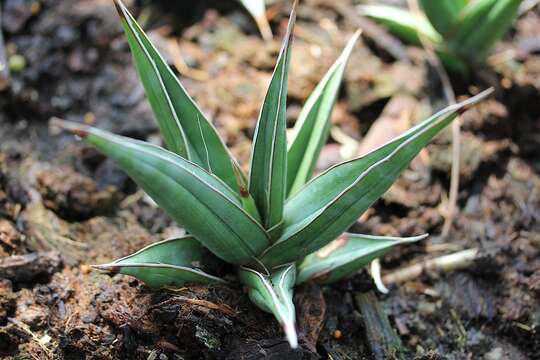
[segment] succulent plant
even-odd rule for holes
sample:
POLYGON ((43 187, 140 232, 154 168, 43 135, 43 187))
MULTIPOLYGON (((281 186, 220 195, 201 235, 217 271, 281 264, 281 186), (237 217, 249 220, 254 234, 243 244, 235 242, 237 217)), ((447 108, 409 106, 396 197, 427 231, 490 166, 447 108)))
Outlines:
POLYGON ((419 0, 426 17, 400 8, 383 5, 360 5, 358 8, 362 14, 372 18, 380 22, 406 41, 419 46, 421 45, 421 37, 433 44, 441 59, 450 70, 465 72, 470 64, 482 63, 495 43, 505 35, 517 17, 519 8, 523 0, 419 0))
POLYGON ((233 158, 211 123, 188 94, 175 75, 120 0, 115 0, 137 69, 168 149, 80 124, 55 119, 53 124, 79 136, 111 158, 162 208, 187 231, 189 235, 152 244, 134 254, 95 268, 135 276, 152 288, 180 287, 187 283, 218 283, 227 281, 208 273, 206 264, 224 261, 237 266, 237 279, 248 289, 250 299, 261 309, 273 314, 281 324, 292 348, 297 346, 293 292, 294 286, 308 281, 333 282, 348 277, 396 245, 423 239, 426 235, 403 238, 345 233, 348 229, 392 184, 424 146, 459 114, 485 97, 489 90, 464 102, 444 109, 385 145, 362 157, 343 162, 312 178, 315 165, 329 132, 329 121, 348 59, 359 36, 357 32, 308 99, 299 116, 288 144, 286 137, 286 111, 288 76, 296 8, 294 3, 287 31, 261 111, 254 137, 249 179, 233 158))

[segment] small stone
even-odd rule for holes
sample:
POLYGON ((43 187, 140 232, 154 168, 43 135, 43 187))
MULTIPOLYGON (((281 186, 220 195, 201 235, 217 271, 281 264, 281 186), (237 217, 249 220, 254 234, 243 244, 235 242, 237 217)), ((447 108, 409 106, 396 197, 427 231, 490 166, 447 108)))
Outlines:
POLYGON ((497 347, 485 354, 484 355, 484 359, 487 360, 502 360, 504 355, 503 349, 501 347, 497 347))
POLYGON ((91 311, 87 313, 82 317, 82 321, 85 323, 92 323, 96 320, 98 315, 97 312, 93 311, 91 311))
POLYGON ((427 316, 433 314, 436 310, 436 304, 428 302, 422 301, 418 303, 418 309, 419 313, 425 316, 427 316))

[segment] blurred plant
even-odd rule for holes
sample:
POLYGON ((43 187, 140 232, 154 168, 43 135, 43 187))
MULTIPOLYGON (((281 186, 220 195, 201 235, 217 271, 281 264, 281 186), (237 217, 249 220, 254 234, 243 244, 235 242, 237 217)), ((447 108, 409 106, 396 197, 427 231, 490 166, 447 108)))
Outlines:
POLYGON ((360 13, 381 22, 397 35, 409 42, 418 46, 422 46, 422 39, 426 39, 433 45, 442 61, 450 70, 464 72, 470 63, 477 64, 483 62, 494 44, 504 36, 518 15, 518 11, 522 0, 419 0, 424 12, 425 17, 400 8, 382 5, 362 5, 358 6, 360 13))
POLYGON ((296 14, 296 1, 291 14, 287 33, 260 114, 254 137, 249 180, 226 148, 212 124, 189 96, 169 67, 120 0, 115 0, 141 80, 169 150, 144 142, 120 136, 85 125, 56 120, 52 123, 83 138, 111 158, 148 194, 190 234, 184 237, 166 240, 149 246, 132 255, 94 268, 137 277, 153 288, 179 287, 187 283, 218 283, 226 281, 204 271, 210 263, 222 261, 237 265, 238 279, 248 288, 250 300, 261 309, 273 314, 282 325, 289 343, 293 348, 297 346, 293 287, 306 281, 333 282, 348 277, 394 246, 423 239, 426 235, 407 238, 400 238, 344 233, 392 184, 424 146, 459 114, 485 97, 488 91, 439 112, 392 141, 365 156, 341 163, 312 179, 314 167, 328 136, 331 112, 337 97, 347 61, 359 36, 358 31, 348 43, 343 52, 309 97, 298 118, 290 145, 286 140, 286 100, 292 37, 296 14))
POLYGON ((264 0, 239 0, 252 16, 256 23, 262 36, 266 40, 270 40, 272 37, 272 32, 270 26, 266 17, 265 2, 264 0))

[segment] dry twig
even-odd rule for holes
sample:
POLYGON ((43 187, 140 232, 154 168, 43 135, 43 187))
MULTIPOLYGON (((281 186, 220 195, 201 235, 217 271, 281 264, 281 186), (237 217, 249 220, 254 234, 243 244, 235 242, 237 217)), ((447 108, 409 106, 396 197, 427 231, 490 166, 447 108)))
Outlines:
POLYGON ((415 279, 425 273, 442 272, 449 272, 462 269, 465 269, 471 266, 478 255, 478 249, 475 248, 461 251, 451 254, 431 259, 406 267, 402 268, 384 276, 383 277, 383 283, 388 284, 398 284, 415 279))
POLYGON ((398 360, 402 359, 403 348, 400 340, 391 326, 387 315, 383 310, 378 301, 374 293, 371 291, 366 293, 357 293, 355 296, 355 301, 362 314, 369 346, 373 355, 373 358, 377 360, 391 359, 398 360))
MULTIPOLYGON (((452 155, 451 178, 449 193, 449 197, 441 236, 445 238, 448 234, 452 224, 456 211, 459 188, 460 160, 461 134, 460 124, 461 122, 461 117, 458 117, 452 124, 452 155)), ((449 105, 454 105, 457 101, 448 74, 436 53, 435 49, 429 40, 419 32, 419 38, 426 52, 428 61, 436 71, 440 79, 446 100, 449 105)), ((422 16, 418 2, 418 0, 408 0, 409 7, 412 12, 422 16)))
POLYGON ((44 353, 48 359, 53 359, 53 353, 46 345, 50 340, 50 336, 46 335, 40 338, 33 332, 30 330, 29 326, 18 320, 13 318, 10 318, 7 320, 28 334, 44 353))

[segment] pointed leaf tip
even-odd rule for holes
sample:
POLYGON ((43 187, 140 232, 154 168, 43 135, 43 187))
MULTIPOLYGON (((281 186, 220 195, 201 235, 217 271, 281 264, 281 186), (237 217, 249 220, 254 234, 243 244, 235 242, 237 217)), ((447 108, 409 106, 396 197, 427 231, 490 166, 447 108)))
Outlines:
POLYGON ((107 264, 91 265, 90 266, 91 268, 97 270, 110 273, 120 273, 120 266, 117 266, 119 265, 112 263, 107 264))
POLYGON ((426 238, 428 234, 418 236, 402 238, 397 237, 379 236, 345 233, 318 251, 305 257, 298 267, 297 284, 312 280, 317 282, 326 284, 335 282, 352 275, 375 259, 383 255, 393 247, 398 245, 416 242, 426 238))
POLYGON ((204 271, 200 267, 208 267, 212 261, 216 260, 196 239, 189 235, 183 237, 164 240, 150 245, 132 254, 108 264, 91 266, 95 269, 115 274, 119 273, 132 276, 142 281, 151 288, 175 287, 182 286, 186 283, 201 283, 205 284, 225 281, 204 271))
POLYGON ((381 147, 362 157, 343 162, 329 169, 308 183, 287 201, 284 212, 284 223, 281 237, 265 250, 259 259, 269 268, 285 263, 295 261, 316 251, 335 239, 354 223, 364 211, 372 205, 392 184, 414 158, 435 136, 458 116, 457 111, 462 107, 468 108, 482 100, 493 91, 489 89, 465 101, 442 110, 381 147))
POLYGON ((125 6, 118 0, 115 4, 119 12, 135 65, 158 124, 167 147, 172 151, 186 159, 192 161, 221 179, 232 189, 238 193, 238 189, 232 165, 235 161, 211 122, 187 92, 178 79, 163 56, 159 52, 125 6))
POLYGON ((120 0, 113 0, 113 3, 118 14, 121 18, 125 18, 125 15, 123 9, 124 5, 123 4, 120 0))
POLYGON ((287 192, 289 197, 297 192, 311 177, 322 149, 327 140, 330 128, 330 119, 339 91, 348 60, 360 34, 360 29, 350 39, 340 55, 324 76, 306 101, 298 117, 293 130, 293 136, 288 148, 287 159, 287 192))
POLYGON ((285 335, 289 343, 291 348, 294 349, 298 348, 298 338, 296 328, 293 322, 287 322, 282 325, 284 330, 285 335))
POLYGON ((84 139, 89 135, 89 127, 85 125, 67 121, 54 117, 50 119, 49 124, 52 127, 56 127, 62 130, 78 136, 84 139))
POLYGON ((249 184, 249 190, 261 215, 264 227, 270 230, 273 239, 279 235, 283 214, 283 209, 286 196, 287 147, 286 138, 286 107, 288 84, 288 76, 291 54, 291 46, 296 15, 296 6, 293 7, 289 20, 288 27, 268 89, 261 109, 255 132, 251 157, 251 168, 249 184))
MULTIPOLYGON (((217 256, 231 263, 244 264, 252 262, 269 244, 268 235, 257 220, 244 209, 236 194, 221 180, 196 164, 158 146, 116 135, 91 127, 83 127, 88 133, 86 140, 117 163, 139 186, 171 216, 217 256)), ((74 125, 78 130, 81 125, 74 125)))
POLYGON ((251 269, 244 267, 239 268, 239 277, 242 283, 248 287, 250 300, 261 309, 274 315, 282 327, 286 338, 292 348, 298 348, 298 338, 296 330, 295 310, 293 300, 293 295, 294 285, 296 281, 296 264, 290 264, 277 269, 272 275, 266 275, 251 269))

